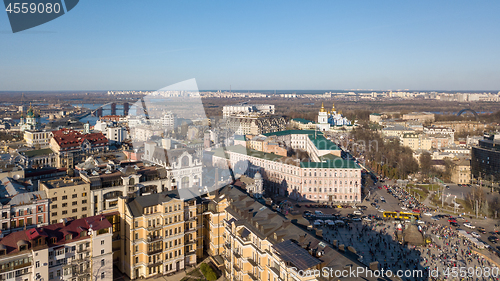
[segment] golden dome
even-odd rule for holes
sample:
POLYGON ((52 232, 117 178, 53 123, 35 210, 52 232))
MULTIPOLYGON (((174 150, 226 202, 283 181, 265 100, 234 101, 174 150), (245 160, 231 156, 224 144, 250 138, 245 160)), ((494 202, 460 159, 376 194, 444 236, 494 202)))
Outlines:
POLYGON ((335 108, 335 106, 333 102, 332 108, 332 112, 335 111, 336 111, 335 108))
POLYGON ((324 106, 323 102, 320 110, 320 112, 326 112, 324 106))

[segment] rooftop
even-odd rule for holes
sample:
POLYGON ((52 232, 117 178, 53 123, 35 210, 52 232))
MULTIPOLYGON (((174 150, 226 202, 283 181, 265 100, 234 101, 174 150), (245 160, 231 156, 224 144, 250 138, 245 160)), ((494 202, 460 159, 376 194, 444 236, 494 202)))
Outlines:
POLYGON ((21 155, 28 157, 34 157, 38 156, 45 155, 53 154, 54 152, 53 150, 49 148, 45 148, 45 149, 32 150, 20 152, 21 155))

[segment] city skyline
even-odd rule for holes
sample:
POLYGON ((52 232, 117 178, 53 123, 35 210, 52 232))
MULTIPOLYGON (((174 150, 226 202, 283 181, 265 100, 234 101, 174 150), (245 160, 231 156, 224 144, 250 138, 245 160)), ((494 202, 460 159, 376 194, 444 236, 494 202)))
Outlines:
POLYGON ((304 90, 329 89, 409 89, 463 91, 486 91, 500 88, 498 63, 500 59, 495 47, 500 43, 499 29, 500 21, 496 15, 500 3, 492 1, 477 3, 461 2, 423 2, 415 3, 391 2, 378 3, 366 1, 353 3, 327 2, 268 2, 237 3, 225 2, 195 3, 133 2, 121 5, 113 1, 105 1, 97 7, 90 2, 82 2, 65 16, 27 31, 11 34, 6 13, 0 13, 1 58, 0 71, 0 84, 3 91, 42 91, 130 89, 156 89, 192 78, 197 79, 200 89, 231 90, 257 89, 304 90))

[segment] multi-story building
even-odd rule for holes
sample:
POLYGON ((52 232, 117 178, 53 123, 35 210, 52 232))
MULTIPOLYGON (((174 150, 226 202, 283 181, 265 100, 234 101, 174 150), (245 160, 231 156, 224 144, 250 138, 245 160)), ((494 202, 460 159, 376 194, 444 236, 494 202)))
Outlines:
POLYGON ((473 146, 471 152, 471 168, 473 176, 477 179, 492 180, 496 181, 500 180, 500 135, 484 135, 484 140, 479 140, 479 144, 477 146, 473 146))
POLYGON ((482 123, 478 121, 440 121, 438 122, 434 122, 433 125, 440 127, 444 127, 449 128, 455 131, 456 132, 481 132, 485 130, 486 124, 482 123))
POLYGON ((0 209, 1 217, 0 221, 1 229, 1 234, 6 234, 27 228, 31 228, 39 226, 47 225, 49 221, 49 202, 44 191, 32 191, 32 186, 28 186, 15 180, 15 179, 6 177, 0 180, 0 209))
POLYGON ((244 116, 253 115, 260 115, 275 114, 275 106, 268 104, 250 104, 242 103, 235 105, 227 105, 223 106, 223 117, 226 117, 238 115, 244 116))
POLYGON ((119 208, 121 227, 120 235, 122 243, 121 263, 117 267, 132 280, 172 273, 183 269, 188 265, 195 265, 197 261, 197 255, 202 256, 201 238, 197 232, 202 230, 197 226, 201 224, 201 218, 198 214, 196 199, 186 200, 180 199, 176 190, 172 191, 152 194, 145 196, 126 198, 128 197, 119 197, 119 208), (199 243, 201 249, 197 250, 199 243))
POLYGON ((118 125, 116 122, 112 122, 108 121, 98 120, 94 126, 94 130, 101 132, 111 143, 115 142, 120 143, 124 141, 124 140, 128 138, 128 134, 127 129, 123 126, 118 125))
POLYGON ((55 152, 50 148, 43 148, 45 149, 31 150, 23 151, 19 152, 20 159, 19 160, 19 164, 26 168, 35 168, 52 167, 56 167, 57 163, 57 156, 55 152))
POLYGON ((201 186, 202 172, 202 161, 197 157, 194 149, 182 148, 167 149, 157 146, 155 142, 146 142, 144 148, 144 154, 142 155, 142 159, 147 162, 156 164, 165 168, 167 172, 171 175, 173 182, 177 183, 177 187, 181 189, 197 187, 201 186))
POLYGON ((24 141, 25 139, 27 145, 31 147, 42 147, 47 146, 50 144, 50 140, 53 136, 52 132, 51 131, 41 130, 28 130, 24 131, 24 141))
POLYGON ((137 196, 141 196, 153 193, 158 193, 176 188, 176 183, 172 183, 172 178, 164 168, 159 166, 149 166, 145 165, 141 162, 122 162, 117 164, 108 164, 95 168, 91 167, 79 173, 84 182, 90 184, 89 200, 90 206, 90 214, 93 215, 118 211, 118 197, 135 194, 137 196))
POLYGON ((296 128, 302 130, 314 130, 316 127, 317 126, 315 122, 301 118, 294 118, 289 121, 290 125, 291 125, 296 128))
POLYGON ((435 135, 444 136, 448 137, 451 141, 453 144, 454 140, 454 135, 455 131, 453 129, 446 127, 434 126, 430 126, 428 127, 424 127, 423 129, 423 133, 427 135, 431 136, 435 135))
POLYGON ((319 133, 303 131, 286 131, 275 133, 276 138, 280 138, 292 148, 305 148, 309 155, 309 159, 299 159, 291 157, 284 157, 274 154, 257 151, 240 146, 231 146, 224 149, 215 149, 212 158, 213 165, 224 167, 228 161, 233 168, 244 163, 248 168, 246 172, 251 178, 258 170, 262 174, 266 184, 267 192, 284 196, 289 196, 296 200, 305 200, 329 202, 361 202, 361 167, 352 160, 343 159, 336 155, 341 154, 338 147, 319 133))
POLYGON ((402 119, 405 120, 417 120, 423 123, 431 123, 435 121, 435 117, 434 113, 428 112, 413 112, 411 113, 403 114, 402 119))
MULTIPOLYGON (((302 274, 308 272, 318 271, 325 267, 331 270, 343 270, 348 263, 354 267, 366 267, 354 258, 348 258, 343 252, 338 251, 319 239, 315 235, 300 228, 289 220, 250 197, 240 190, 231 186, 226 186, 216 194, 212 205, 221 205, 223 214, 216 218, 216 222, 223 225, 223 250, 213 247, 212 253, 222 255, 224 266, 223 275, 229 281, 238 280, 245 281, 260 280, 264 281, 281 280, 321 280, 319 274, 302 274)), ((213 208, 205 211, 211 215, 217 211, 213 208)), ((365 278, 368 276, 356 276, 365 280, 374 280, 377 278, 365 278)), ((214 227, 215 232, 222 229, 214 227)), ((214 240, 219 244, 222 240, 214 240)))
POLYGON ((414 151, 421 150, 431 150, 432 146, 432 139, 423 134, 417 133, 406 133, 402 135, 401 139, 402 141, 402 145, 409 147, 414 151))
POLYGON ((245 135, 249 134, 253 135, 257 135, 285 130, 286 126, 286 121, 283 117, 279 116, 229 116, 224 119, 226 123, 225 126, 231 130, 234 134, 241 135, 245 135))
POLYGON ((64 219, 77 219, 92 216, 90 205, 90 184, 85 182, 80 177, 74 177, 69 179, 65 178, 45 181, 40 182, 39 189, 40 190, 45 192, 50 200, 50 222, 53 224, 60 222, 64 219))
POLYGON ((75 163, 83 162, 87 157, 89 155, 105 151, 108 149, 108 139, 101 133, 95 133, 83 134, 77 131, 68 129, 62 129, 53 132, 53 137, 50 141, 50 148, 57 154, 57 167, 74 168, 75 163))
POLYGON ((55 224, 14 232, 0 239, 0 280, 80 280, 84 281, 99 280, 113 280, 111 242, 111 225, 104 216, 98 216, 55 224))
POLYGON ((469 184, 471 181, 471 164, 469 159, 460 159, 462 160, 453 161, 453 167, 451 173, 451 181, 456 184, 469 184))

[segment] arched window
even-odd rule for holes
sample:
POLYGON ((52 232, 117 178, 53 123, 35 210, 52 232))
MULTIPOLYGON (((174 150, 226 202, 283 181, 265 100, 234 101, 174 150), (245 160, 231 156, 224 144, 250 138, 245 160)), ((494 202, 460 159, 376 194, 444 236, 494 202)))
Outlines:
POLYGON ((189 160, 188 156, 184 156, 181 161, 182 168, 183 167, 188 167, 189 165, 189 160))
POLYGON ((135 182, 134 178, 130 178, 129 181, 129 185, 134 185, 135 183, 135 182))

